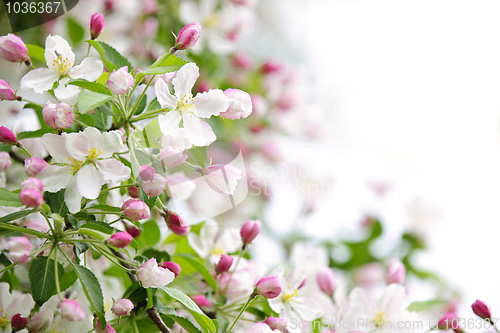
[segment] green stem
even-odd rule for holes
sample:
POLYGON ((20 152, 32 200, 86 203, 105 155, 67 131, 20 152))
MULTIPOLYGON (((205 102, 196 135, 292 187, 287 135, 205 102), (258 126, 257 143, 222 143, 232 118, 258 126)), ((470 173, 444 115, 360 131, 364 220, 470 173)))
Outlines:
POLYGON ((18 225, 9 224, 4 222, 0 222, 0 228, 18 232, 28 234, 39 237, 40 238, 52 239, 52 237, 51 236, 41 232, 17 226, 18 225))
POLYGON ((130 119, 132 116, 136 111, 142 99, 154 78, 155 78, 156 74, 152 76, 152 77, 147 84, 133 108, 131 108, 131 110, 130 114, 128 118, 130 119))
POLYGON ((147 113, 141 115, 130 120, 131 123, 135 122, 152 118, 156 117, 157 115, 167 111, 169 109, 161 109, 157 110, 154 110, 147 113))
MULTIPOLYGON (((59 245, 57 244, 55 244, 54 249, 54 258, 55 266, 54 264, 55 270, 55 274, 56 288, 58 295, 59 299, 62 301, 61 291, 59 281, 58 271, 57 252, 59 245)), ((62 250, 61 251, 62 253, 62 250)))
POLYGON ((241 316, 248 306, 252 300, 256 298, 257 294, 254 294, 252 293, 249 298, 248 300, 242 308, 230 327, 227 332, 228 333, 230 333, 241 316))
POLYGON ((152 307, 153 305, 153 299, 152 295, 151 288, 146 288, 148 301, 147 302, 146 309, 148 309, 152 307))
POLYGON ((40 212, 44 217, 46 220, 47 224, 48 224, 50 229, 53 236, 55 237, 55 233, 53 228, 47 215, 45 212, 46 211, 41 210, 40 212))
POLYGON ((18 142, 17 145, 18 148, 23 152, 30 158, 32 157, 31 153, 25 148, 24 147, 21 143, 18 142))
POLYGON ((91 229, 85 228, 79 228, 78 231, 78 233, 84 235, 95 238, 102 241, 102 240, 106 239, 105 238, 102 234, 97 231, 91 229))
POLYGON ((17 265, 17 263, 14 263, 10 265, 1 270, 0 269, 0 274, 7 270, 8 270, 13 267, 17 265))
POLYGON ((240 261, 242 257, 246 251, 246 246, 244 245, 241 252, 239 254, 237 260, 233 269, 231 272, 226 285, 222 293, 222 295, 226 295, 224 294, 226 293, 233 276, 234 272, 235 272, 240 261))
POLYGON ((126 185, 121 185, 106 189, 101 191, 101 194, 115 189, 131 187, 135 187, 137 185, 135 184, 124 184, 126 185))

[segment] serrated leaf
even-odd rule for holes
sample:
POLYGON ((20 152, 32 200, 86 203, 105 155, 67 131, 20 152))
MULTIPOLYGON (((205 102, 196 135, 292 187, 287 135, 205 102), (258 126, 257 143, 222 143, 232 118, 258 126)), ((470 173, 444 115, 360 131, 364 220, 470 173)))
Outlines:
POLYGON ((146 113, 150 111, 152 111, 161 109, 161 106, 156 97, 149 103, 149 104, 146 110, 146 113))
POLYGON ((83 290, 92 307, 94 308, 101 323, 103 330, 106 324, 104 314, 104 302, 102 290, 98 280, 92 272, 88 269, 82 266, 78 265, 73 265, 77 275, 81 282, 83 290))
POLYGON ((36 210, 32 209, 29 209, 31 210, 26 210, 14 212, 10 214, 0 217, 0 222, 8 222, 22 218, 34 212, 36 210))
MULTIPOLYGON (((67 272, 64 272, 64 274, 61 280, 60 281, 60 286, 61 292, 63 292, 73 285, 77 280, 78 278, 76 273, 74 269, 71 270, 67 272)), ((56 291, 55 290, 54 295, 58 292, 56 291)))
POLYGON ((64 197, 65 189, 63 189, 55 193, 47 192, 44 193, 44 199, 46 203, 50 206, 52 213, 56 213, 60 215, 62 217, 66 216, 68 212, 68 209, 64 201, 64 197))
POLYGON ((158 243, 160 241, 161 233, 156 221, 152 220, 143 223, 143 230, 140 235, 136 239, 143 247, 145 246, 149 247, 154 245, 158 243))
POLYGON ((68 17, 66 21, 67 29, 67 30, 69 34, 70 40, 72 44, 76 44, 80 43, 83 39, 85 34, 85 31, 83 27, 76 21, 70 17, 68 17))
POLYGON ((112 95, 113 95, 109 89, 103 84, 95 82, 91 82, 87 80, 83 79, 73 79, 67 82, 68 85, 74 85, 84 89, 111 96, 112 95))
POLYGON ((45 127, 35 131, 24 131, 17 134, 17 138, 18 140, 30 138, 35 138, 42 137, 44 134, 49 133, 54 133, 54 131, 52 128, 48 127, 45 127))
MULTIPOLYGON (((54 260, 47 257, 39 256, 31 262, 31 263, 28 275, 31 287, 33 298, 38 305, 41 305, 47 301, 53 294, 56 287, 55 264, 54 260)), ((61 280, 64 272, 64 267, 59 263, 57 263, 58 267, 58 279, 61 280)))
POLYGON ((83 90, 78 97, 78 105, 80 113, 86 113, 99 107, 114 97, 109 95, 87 90, 83 90))
POLYGON ((407 310, 411 312, 417 312, 429 310, 433 308, 445 305, 448 302, 445 300, 434 299, 436 300, 420 301, 414 302, 408 306, 407 310))
POLYGON ((147 97, 148 96, 144 95, 139 103, 139 104, 134 114, 137 115, 141 114, 144 110, 146 106, 147 102, 147 97))
POLYGON ((202 333, 196 326, 187 319, 182 317, 183 316, 179 316, 173 308, 167 306, 163 306, 158 308, 158 312, 167 316, 176 322, 189 333, 202 333))
POLYGON ((188 254, 184 254, 183 253, 179 254, 176 254, 176 257, 180 257, 192 266, 193 266, 198 273, 201 274, 207 283, 211 287, 212 287, 214 291, 216 287, 216 282, 212 275, 209 271, 203 264, 202 262, 188 254))
POLYGON ((112 227, 105 223, 98 221, 94 221, 92 222, 88 222, 82 225, 81 228, 85 228, 95 230, 104 233, 108 234, 112 234, 113 230, 114 230, 112 227))
POLYGON ((136 76, 136 82, 140 82, 146 76, 152 74, 162 74, 175 71, 180 69, 183 65, 187 63, 186 61, 170 53, 167 53, 150 66, 145 72, 138 73, 136 76))
MULTIPOLYGON (((81 115, 80 115, 75 118, 75 123, 73 124, 77 124, 82 125, 78 123, 80 122, 89 127, 94 127, 95 123, 95 121, 93 117, 91 115, 87 114, 83 114, 81 115)), ((84 127, 86 126, 81 126, 84 127)))
POLYGON ((87 44, 88 43, 94 47, 100 55, 103 62, 109 72, 113 72, 112 71, 122 67, 127 66, 129 72, 132 71, 133 67, 129 60, 123 56, 111 46, 103 42, 91 40, 87 40, 87 44))
POLYGON ((102 131, 106 131, 110 128, 112 124, 112 120, 110 116, 106 114, 104 114, 101 110, 97 110, 94 114, 91 114, 92 118, 93 118, 95 123, 95 127, 102 131))
POLYGON ((5 188, 0 188, 0 205, 3 206, 15 207, 19 207, 23 206, 19 199, 19 195, 15 194, 11 192, 5 188))
POLYGON ((46 62, 45 57, 45 49, 39 46, 30 44, 26 44, 26 46, 28 50, 28 55, 32 58, 34 58, 43 62, 46 62))

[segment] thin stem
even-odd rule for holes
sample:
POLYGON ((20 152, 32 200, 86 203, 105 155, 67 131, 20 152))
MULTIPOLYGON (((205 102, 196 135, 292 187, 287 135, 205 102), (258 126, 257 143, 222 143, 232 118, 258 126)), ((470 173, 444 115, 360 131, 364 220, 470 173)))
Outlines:
POLYGON ((94 246, 92 247, 103 255, 114 264, 120 268, 130 273, 134 273, 132 272, 134 271, 126 268, 114 259, 117 257, 113 258, 107 253, 97 246, 94 246))
POLYGON ((494 322, 490 320, 490 322, 494 328, 497 333, 500 333, 499 329, 497 327, 494 322))
POLYGON ((89 57, 91 47, 90 43, 88 46, 87 57, 89 57))
POLYGON ((55 244, 54 249, 54 258, 55 266, 54 264, 55 270, 55 274, 56 288, 58 295, 59 299, 62 301, 61 291, 59 281, 58 271, 57 252, 59 245, 57 244, 55 244))
POLYGON ((22 151, 30 158, 32 157, 31 153, 25 148, 24 147, 20 142, 19 144, 18 142, 17 147, 22 151))
POLYGON ((106 189, 101 191, 101 194, 115 189, 131 187, 135 187, 137 185, 135 184, 124 184, 126 185, 121 185, 106 189))
POLYGON ((53 236, 55 237, 55 233, 53 228, 47 215, 45 212, 46 211, 41 210, 40 212, 44 217, 45 218, 53 236))
POLYGON ((131 111, 129 117, 130 119, 132 116, 136 111, 146 91, 149 87, 154 78, 155 78, 156 74, 149 80, 149 81, 144 89, 136 103, 132 109, 131 107, 131 111))
POLYGON ((1 270, 0 269, 0 274, 7 270, 8 270, 13 267, 17 265, 19 263, 14 263, 10 265, 1 270))
POLYGON ((0 222, 0 228, 18 232, 28 234, 39 237, 40 238, 52 239, 53 238, 44 233, 34 230, 26 228, 20 227, 16 225, 9 224, 4 222, 0 222))
POLYGON ((222 295, 226 295, 224 294, 226 293, 233 276, 234 272, 235 272, 240 261, 242 257, 246 251, 246 246, 244 245, 241 252, 239 254, 237 260, 233 269, 231 272, 226 285, 222 293, 222 295))
POLYGON ((130 120, 131 123, 139 121, 148 119, 153 118, 159 114, 167 111, 169 109, 157 109, 159 110, 154 110, 147 113, 141 115, 130 120))
POLYGON ((252 293, 249 298, 248 300, 242 308, 230 327, 227 332, 228 333, 230 333, 233 328, 243 313, 249 305, 252 300, 256 298, 257 294, 254 294, 252 293))

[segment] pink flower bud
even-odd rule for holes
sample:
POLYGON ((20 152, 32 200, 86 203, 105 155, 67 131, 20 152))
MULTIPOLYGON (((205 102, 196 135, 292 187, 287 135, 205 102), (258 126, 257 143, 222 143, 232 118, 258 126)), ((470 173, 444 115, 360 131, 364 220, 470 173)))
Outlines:
POLYGON ((62 302, 60 306, 60 310, 61 316, 65 319, 69 321, 81 321, 84 319, 85 315, 84 311, 81 308, 77 301, 67 299, 62 302))
POLYGON ((132 220, 137 221, 150 217, 150 210, 146 203, 140 200, 136 199, 130 199, 125 201, 120 210, 124 213, 124 215, 132 220))
POLYGON ((126 232, 130 234, 133 238, 136 238, 140 236, 141 230, 134 225, 134 224, 124 221, 125 228, 126 232))
POLYGON ((137 188, 138 187, 128 187, 127 189, 129 196, 133 197, 131 198, 139 199, 140 197, 139 192, 137 188))
POLYGON ((280 110, 284 111, 288 111, 293 108, 296 104, 296 97, 294 93, 290 91, 285 91, 287 92, 282 93, 277 102, 277 105, 280 110))
POLYGON ((241 90, 237 89, 226 89, 223 94, 228 98, 229 104, 228 110, 219 114, 225 118, 234 120, 235 119, 245 118, 249 116, 252 112, 252 105, 251 98, 249 94, 241 90))
POLYGON ((150 197, 154 197, 160 195, 165 189, 166 184, 167 186, 167 182, 166 178, 157 173, 156 173, 151 181, 145 181, 141 183, 141 187, 146 194, 150 197))
POLYGON ((9 153, 5 152, 1 151, 3 152, 0 152, 0 172, 2 172, 6 170, 11 164, 13 162, 11 162, 9 153))
POLYGON ((33 246, 29 240, 25 237, 15 237, 7 242, 6 247, 8 251, 8 255, 7 256, 12 262, 20 264, 24 263, 29 257, 33 246))
POLYGON ((195 45, 200 36, 201 30, 201 25, 197 22, 188 24, 181 29, 177 37, 175 49, 180 50, 188 49, 195 45))
POLYGON ((332 297, 336 287, 337 287, 337 279, 332 269, 328 267, 325 267, 317 273, 317 282, 321 290, 325 293, 331 297, 332 297))
POLYGON ((41 181, 39 179, 30 177, 25 181, 21 183, 22 189, 33 189, 37 190, 41 192, 43 189, 43 185, 41 181))
POLYGON ((99 36, 103 29, 105 25, 105 20, 104 16, 100 13, 96 13, 91 16, 90 26, 91 38, 91 39, 95 39, 99 36))
POLYGON ((482 301, 478 300, 476 300, 471 306, 474 313, 479 317, 483 319, 490 319, 491 321, 491 314, 489 309, 482 301))
POLYGON ((12 316, 11 322, 11 326, 13 330, 13 332, 24 329, 27 324, 27 318, 21 317, 21 315, 19 313, 12 316))
POLYGON ((209 80, 203 80, 199 82, 196 88, 196 92, 199 93, 207 92, 211 89, 212 85, 209 80))
POLYGON ((452 313, 448 313, 441 317, 441 318, 438 322, 438 329, 443 330, 454 329, 454 330, 459 328, 459 323, 460 319, 458 315, 456 313, 450 312, 452 313))
POLYGON ((19 198, 22 204, 28 207, 38 207, 43 204, 44 200, 42 195, 41 192, 35 189, 29 189, 31 188, 27 189, 22 189, 19 195, 19 198))
POLYGON ((97 319, 96 324, 94 328, 94 329, 96 333, 116 333, 115 329, 108 323, 106 323, 106 326, 104 330, 102 330, 101 325, 101 323, 99 319, 97 319))
POLYGON ((49 165, 45 160, 39 157, 35 156, 29 159, 25 159, 24 164, 25 162, 24 169, 26 173, 29 177, 33 177, 35 176, 42 170, 47 166, 49 165))
POLYGON ((171 271, 175 276, 176 277, 180 274, 181 270, 181 266, 176 263, 171 261, 166 261, 168 262, 163 262, 161 265, 161 267, 165 268, 171 271))
POLYGON ((276 73, 282 70, 282 64, 276 61, 269 61, 263 64, 261 69, 264 74, 276 73))
POLYGON ((272 333, 272 331, 268 325, 262 322, 257 322, 250 327, 245 330, 245 333, 272 333))
POLYGON ((56 129, 69 128, 73 122, 74 118, 74 114, 70 106, 63 102, 58 104, 50 103, 50 101, 43 106, 42 113, 44 120, 49 127, 56 129))
MULTIPOLYGON (((28 220, 24 220, 20 225, 25 226, 29 229, 34 230, 41 232, 46 232, 51 229, 50 228, 48 224, 45 220, 31 219, 26 219, 28 220)), ((36 236, 32 235, 26 235, 26 237, 33 238, 37 238, 36 236)))
POLYGON ((217 274, 220 274, 228 272, 233 262, 233 258, 232 257, 225 254, 222 254, 220 259, 216 266, 216 270, 217 274))
POLYGON ((266 317, 265 323, 273 330, 278 330, 282 332, 286 332, 287 331, 286 326, 287 323, 285 319, 276 317, 268 317, 267 319, 266 317))
POLYGON ((122 299, 120 300, 115 302, 112 308, 112 311, 115 315, 120 316, 124 316, 129 314, 134 307, 133 303, 128 299, 122 299))
POLYGON ((16 93, 14 89, 5 81, 1 79, 0 80, 0 100, 15 100, 16 98, 16 93))
POLYGON ((167 224, 170 230, 175 234, 180 236, 184 236, 188 234, 191 228, 191 226, 182 218, 178 215, 174 213, 169 213, 167 218, 166 219, 167 224))
POLYGON ((258 295, 259 294, 266 298, 271 299, 273 299, 279 296, 282 291, 280 284, 279 278, 276 276, 271 274, 271 275, 263 277, 258 281, 256 287, 258 295))
POLYGON ((244 54, 240 53, 237 53, 233 55, 233 63, 235 67, 246 70, 250 70, 252 68, 253 64, 252 59, 248 56, 244 54))
POLYGON ((28 327, 30 333, 40 333, 45 332, 47 328, 51 325, 54 317, 53 318, 53 313, 50 309, 45 311, 41 311, 32 316, 29 324, 28 327))
POLYGON ((17 140, 15 134, 9 129, 3 126, 1 126, 0 129, 0 142, 7 144, 12 145, 17 143, 17 140))
POLYGON ((139 170, 139 175, 143 181, 150 181, 154 179, 155 171, 155 170, 152 166, 148 165, 142 165, 139 170))
POLYGON ((133 83, 133 79, 132 75, 128 72, 128 68, 129 67, 125 66, 113 71, 109 77, 107 84, 109 89, 113 94, 118 95, 125 93, 127 89, 131 87, 133 83))
POLYGON ((27 49, 24 43, 21 38, 17 36, 12 34, 8 34, 7 36, 0 36, 0 57, 1 57, 11 62, 22 62, 28 59, 27 49))
POLYGON ((124 231, 120 231, 112 235, 107 241, 107 243, 115 247, 120 248, 124 248, 129 245, 132 241, 132 236, 128 233, 124 231))
POLYGON ((147 288, 151 287, 155 288, 169 284, 175 277, 174 273, 169 270, 162 267, 158 267, 156 259, 152 258, 144 263, 140 266, 136 273, 137 277, 142 284, 143 288, 147 288))
POLYGON ((261 221, 259 220, 250 220, 246 222, 245 222, 240 231, 240 233, 242 240, 244 244, 250 244, 256 237, 259 233, 261 229, 261 221))
POLYGON ((199 307, 209 307, 212 305, 210 301, 209 302, 205 295, 193 295, 195 296, 191 296, 191 297, 199 307))
POLYGON ((388 268, 386 278, 387 284, 395 283, 399 284, 403 284, 405 277, 406 269, 404 265, 399 259, 393 258, 388 268))
POLYGON ((184 149, 180 147, 171 145, 163 148, 160 153, 160 157, 163 163, 166 167, 171 167, 182 164, 188 157, 186 154, 183 154, 184 149))

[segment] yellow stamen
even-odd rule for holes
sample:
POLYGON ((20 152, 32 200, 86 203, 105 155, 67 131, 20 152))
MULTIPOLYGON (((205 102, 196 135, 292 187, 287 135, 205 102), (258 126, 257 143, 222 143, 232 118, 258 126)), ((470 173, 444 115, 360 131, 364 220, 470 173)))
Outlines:
POLYGON ((94 162, 102 152, 101 150, 97 150, 94 146, 92 149, 90 149, 88 157, 89 161, 94 162))
POLYGON ((180 102, 179 100, 177 104, 177 109, 182 113, 189 114, 192 118, 194 115, 194 108, 195 104, 192 97, 187 97, 185 94, 180 102))
POLYGON ((71 157, 68 157, 69 163, 66 163, 67 166, 70 166, 71 171, 73 174, 73 175, 77 173, 81 168, 83 164, 83 162, 75 159, 71 157))
POLYGON ((52 61, 52 64, 58 72, 60 72, 61 75, 67 75, 72 66, 71 60, 70 62, 68 58, 64 58, 63 60, 62 56, 58 56, 57 58, 52 61))
POLYGON ((292 289, 294 290, 290 293, 285 293, 285 295, 283 297, 283 301, 286 302, 293 301, 297 301, 293 298, 299 295, 297 294, 299 294, 297 289, 292 289))
POLYGON ((212 249, 211 254, 217 255, 221 255, 225 253, 223 247, 220 245, 218 245, 212 249))

